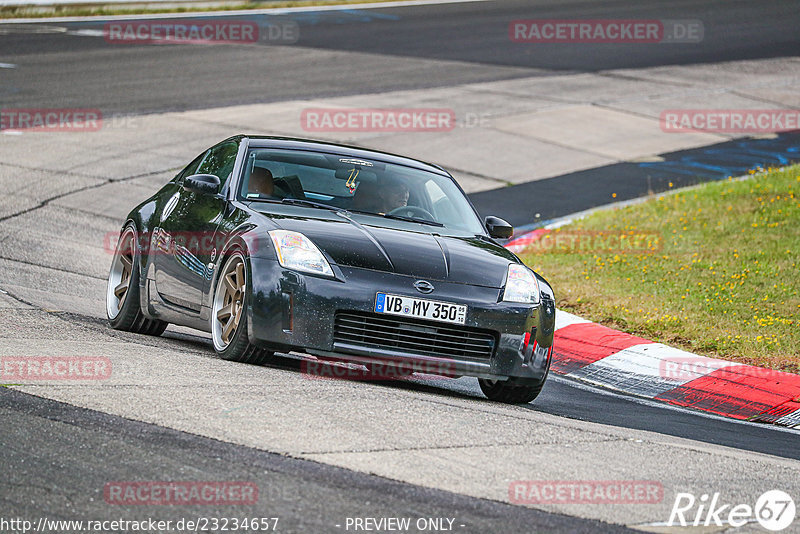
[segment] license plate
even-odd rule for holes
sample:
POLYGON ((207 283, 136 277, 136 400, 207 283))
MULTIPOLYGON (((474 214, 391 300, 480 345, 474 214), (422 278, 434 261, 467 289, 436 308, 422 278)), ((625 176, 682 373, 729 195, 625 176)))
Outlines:
POLYGON ((398 295, 387 294, 378 292, 376 296, 375 312, 380 313, 460 324, 464 324, 466 320, 467 306, 462 305, 398 295))

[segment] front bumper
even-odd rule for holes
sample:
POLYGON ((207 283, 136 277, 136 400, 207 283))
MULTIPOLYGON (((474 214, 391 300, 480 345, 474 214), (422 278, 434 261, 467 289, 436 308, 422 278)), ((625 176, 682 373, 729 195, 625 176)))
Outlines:
POLYGON ((418 278, 365 269, 334 267, 336 280, 284 269, 275 259, 250 257, 252 297, 248 312, 249 337, 252 344, 280 351, 296 350, 320 356, 364 363, 389 364, 414 370, 442 370, 444 374, 473 376, 501 380, 509 378, 518 383, 540 383, 546 376, 552 352, 555 305, 549 300, 544 300, 536 307, 499 302, 500 289, 436 281, 433 293, 422 295, 412 285, 418 278), (493 355, 484 359, 432 356, 412 351, 343 341, 334 337, 334 321, 337 311, 373 314, 377 291, 468 305, 465 327, 494 332, 496 340, 493 355))

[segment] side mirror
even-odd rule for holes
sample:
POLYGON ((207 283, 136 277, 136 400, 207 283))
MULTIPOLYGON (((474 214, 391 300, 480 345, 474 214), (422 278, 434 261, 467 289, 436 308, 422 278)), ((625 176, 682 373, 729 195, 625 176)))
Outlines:
POLYGON ((513 235, 513 226, 504 220, 494 216, 489 216, 484 219, 484 224, 491 238, 508 239, 513 235))
POLYGON ((183 186, 185 190, 196 193, 214 195, 219 192, 220 180, 217 176, 208 174, 197 174, 185 177, 183 186))

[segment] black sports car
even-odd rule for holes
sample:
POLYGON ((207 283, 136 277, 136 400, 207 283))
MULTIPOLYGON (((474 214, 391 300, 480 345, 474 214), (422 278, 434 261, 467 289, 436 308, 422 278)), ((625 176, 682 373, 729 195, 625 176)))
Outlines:
POLYGON ((207 149, 156 193, 131 211, 117 241, 108 281, 107 315, 114 328, 159 336, 170 322, 212 332, 214 348, 224 359, 261 364, 276 352, 301 351, 320 358, 356 362, 372 369, 379 366, 453 376, 476 376, 488 398, 511 403, 528 402, 538 395, 547 376, 552 352, 555 310, 554 293, 546 281, 493 239, 511 237, 512 227, 500 218, 488 217, 483 221, 453 178, 440 167, 391 154, 308 140, 240 135, 207 149))

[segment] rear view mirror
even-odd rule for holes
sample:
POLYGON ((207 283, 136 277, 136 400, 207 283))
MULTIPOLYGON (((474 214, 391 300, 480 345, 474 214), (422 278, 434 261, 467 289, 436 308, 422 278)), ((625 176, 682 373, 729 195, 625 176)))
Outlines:
POLYGON ((220 180, 217 176, 208 174, 197 174, 185 177, 183 186, 185 190, 201 194, 215 195, 219 192, 220 180))
POLYGON ((491 238, 507 239, 513 235, 513 226, 504 220, 494 216, 489 216, 484 219, 484 224, 491 238))

